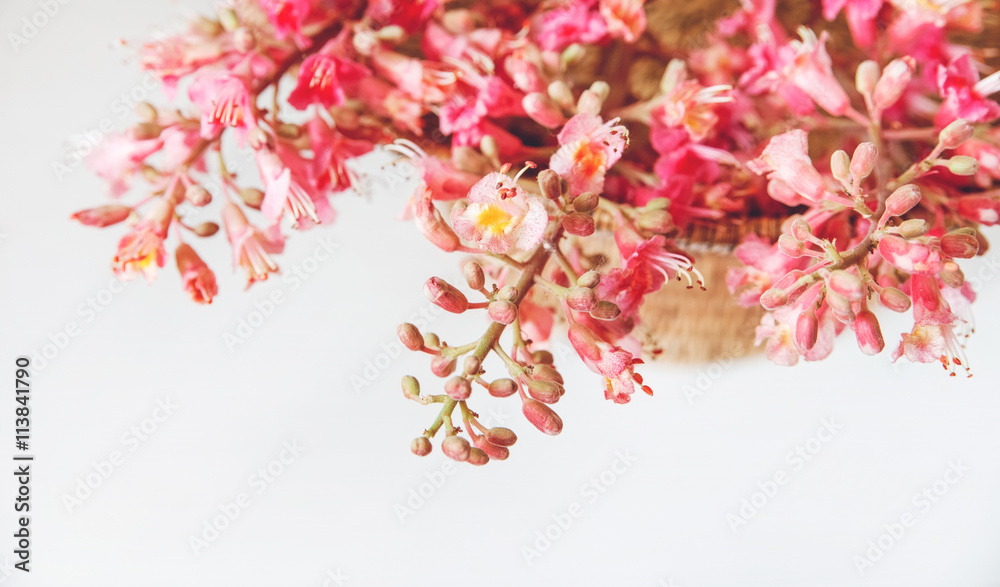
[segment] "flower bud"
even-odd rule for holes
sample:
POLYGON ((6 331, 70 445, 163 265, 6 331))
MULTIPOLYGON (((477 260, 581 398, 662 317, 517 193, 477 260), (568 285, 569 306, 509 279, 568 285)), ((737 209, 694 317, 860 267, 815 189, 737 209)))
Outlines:
POLYGON ((459 290, 442 279, 437 277, 432 277, 425 282, 424 293, 429 300, 436 305, 449 312, 458 314, 466 311, 468 307, 468 300, 459 290))
POLYGON ((841 150, 837 150, 832 154, 830 163, 832 176, 839 182, 845 186, 851 185, 850 171, 851 159, 845 151, 841 150))
POLYGON ((561 177, 555 172, 550 169, 546 169, 539 172, 537 179, 540 190, 543 196, 551 200, 558 200, 562 195, 563 189, 561 177))
POLYGON ((773 310, 786 305, 789 301, 788 296, 784 290, 776 287, 773 287, 763 292, 760 298, 760 305, 766 310, 773 310))
POLYGON ((601 278, 601 274, 593 269, 584 273, 577 281, 577 286, 585 288, 595 288, 599 285, 601 278))
POLYGON ((519 293, 516 287, 512 285, 508 285, 501 288, 497 293, 495 297, 497 300, 509 302, 514 302, 517 300, 519 293))
POLYGON ((922 196, 920 188, 913 184, 906 184, 896 189, 886 200, 886 214, 889 216, 901 216, 917 205, 921 200, 922 196))
POLYGON ((939 132, 939 144, 945 149, 955 149, 969 139, 974 135, 974 128, 970 122, 964 119, 956 119, 939 132))
POLYGON ((239 190, 239 194, 244 203, 248 206, 255 209, 259 209, 263 201, 264 193, 260 190, 256 188, 244 188, 239 190))
POLYGON ((502 324, 508 325, 514 322, 517 318, 518 314, 518 310, 516 305, 507 301, 494 301, 489 303, 488 308, 488 314, 491 319, 502 324))
POLYGON ((899 289, 891 287, 886 287, 879 293, 879 299, 883 306, 892 311, 901 313, 909 310, 911 306, 911 301, 909 297, 899 289))
POLYGON ((199 237, 209 237, 217 233, 220 227, 214 222, 207 222, 201 223, 191 228, 191 231, 199 237))
POLYGON ((939 275, 943 282, 948 286, 954 288, 961 288, 965 282, 964 274, 959 266, 953 262, 946 262, 943 267, 939 275))
POLYGON ((528 386, 528 392, 531 397, 546 404, 555 404, 564 393, 564 388, 560 384, 550 381, 532 380, 528 386))
POLYGON ((594 289, 581 287, 578 286, 570 288, 566 298, 567 304, 573 310, 585 312, 589 312, 597 306, 598 302, 594 289))
POLYGON ((590 315, 596 319, 601 320, 615 320, 620 316, 621 312, 620 308, 612 302, 608 301, 599 301, 592 311, 590 311, 590 315))
POLYGON ((156 123, 158 119, 158 113, 155 107, 148 102, 138 102, 134 108, 134 112, 141 121, 151 123, 156 123))
POLYGON ((412 324, 408 323, 402 323, 397 328, 397 334, 400 340, 406 348, 412 351, 421 351, 424 347, 424 340, 418 328, 412 324))
POLYGON ((828 306, 838 320, 845 323, 849 323, 853 321, 854 315, 851 302, 839 294, 833 291, 828 291, 825 299, 828 306))
POLYGON ((418 456, 427 456, 432 450, 432 443, 425 437, 421 436, 413 439, 411 442, 410 449, 412 453, 418 456))
POLYGON ((830 290, 835 292, 850 301, 860 301, 865 295, 865 288, 861 279, 855 275, 845 270, 832 271, 827 279, 827 285, 830 290))
POLYGON ((465 461, 474 466, 482 466, 488 463, 490 459, 488 455, 481 449, 474 447, 470 449, 469 458, 465 461))
POLYGON ((523 403, 522 410, 527 420, 540 431, 548 435, 558 435, 561 431, 563 427, 563 423, 560 417, 550 408, 546 405, 538 401, 530 399, 526 399, 523 403))
POLYGON ((858 65, 856 72, 856 88, 861 95, 865 96, 870 96, 874 90, 881 74, 879 64, 872 60, 867 60, 858 65))
POLYGON ((277 126, 275 130, 277 135, 281 138, 291 140, 295 140, 302 136, 302 128, 298 125, 285 123, 277 126))
POLYGON ((489 385, 488 390, 491 396, 498 397, 508 397, 516 392, 518 388, 517 384, 513 379, 505 378, 492 381, 489 385))
POLYGON ((475 262, 468 262, 463 269, 464 276, 470 289, 477 290, 482 289, 485 284, 485 277, 483 269, 481 265, 475 262))
POLYGON ((478 375, 481 371, 482 366, 482 362, 480 358, 474 355, 468 355, 463 361, 463 373, 472 376, 478 375))
POLYGON ((659 234, 663 234, 671 231, 674 227, 672 216, 666 209, 648 209, 641 212, 637 220, 637 224, 638 228, 659 234))
POLYGON ((870 142, 862 142, 855 150, 850 165, 850 171, 855 181, 860 181, 872 173, 874 168, 877 156, 877 150, 874 144, 870 142))
POLYGON ((778 240, 778 246, 780 251, 789 257, 796 258, 803 256, 805 253, 806 248, 805 243, 788 234, 781 234, 778 240))
POLYGON ((814 311, 807 311, 801 313, 798 317, 796 322, 795 339, 796 343, 800 350, 804 352, 812 349, 815 345, 818 339, 818 319, 814 311))
POLYGON ((931 226, 923 219, 911 219, 903 222, 898 226, 896 228, 898 234, 904 238, 909 239, 916 238, 922 236, 928 232, 931 226))
POLYGON ((70 218, 79 222, 85 225, 99 227, 101 228, 119 223, 128 218, 132 211, 131 207, 120 205, 106 205, 78 211, 72 214, 70 218))
POLYGON ((594 115, 599 115, 602 109, 604 100, 600 94, 591 89, 587 89, 582 92, 576 104, 576 111, 579 113, 586 113, 594 115))
POLYGON ((499 160, 499 146, 497 140, 491 135, 486 134, 480 141, 480 152, 491 161, 499 160))
POLYGON ((554 129, 563 125, 567 121, 558 105, 548 95, 538 92, 533 92, 525 95, 522 99, 522 105, 526 115, 539 124, 550 129, 554 129))
POLYGON ((538 350, 540 351, 535 351, 531 354, 531 358, 532 362, 536 364, 551 365, 554 363, 554 358, 551 352, 544 350, 538 350))
POLYGON ((474 441, 477 448, 486 453, 490 459, 500 461, 506 460, 509 456, 510 453, 508 448, 496 445, 491 443, 482 436, 480 436, 474 441))
POLYGON ((436 349, 440 348, 440 340, 438 336, 434 333, 423 333, 423 346, 429 348, 436 349))
POLYGON ((567 111, 572 111, 575 106, 575 102, 572 91, 566 82, 559 80, 555 80, 548 85, 547 92, 550 98, 563 109, 567 111))
POLYGON ((589 215, 577 212, 573 212, 563 217, 562 224, 567 233, 578 236, 589 236, 595 232, 595 222, 593 217, 589 215))
POLYGON ((916 60, 908 56, 903 58, 895 59, 886 66, 872 93, 872 100, 875 107, 878 111, 883 111, 897 102, 904 92, 912 77, 912 71, 916 60))
POLYGON ((407 399, 416 400, 420 398, 420 386, 418 381, 415 377, 407 375, 402 378, 401 383, 403 394, 407 399))
POLYGON ((441 443, 442 452, 451 459, 461 462, 469 460, 471 447, 467 440, 458 436, 449 436, 441 443))
POLYGON ((162 131, 162 127, 155 123, 147 122, 140 122, 130 129, 131 136, 137 140, 148 140, 157 138, 162 131))
POLYGON ((590 213, 598 207, 599 203, 599 196, 593 192, 583 192, 573 200, 573 206, 575 211, 582 213, 590 213))
POLYGON ((938 163, 944 164, 951 173, 961 176, 968 176, 975 175, 978 171, 979 162, 974 158, 969 156, 959 155, 946 160, 939 160, 938 163))
POLYGON ((544 364, 539 365, 535 365, 531 373, 532 378, 538 380, 555 382, 561 384, 565 383, 561 375, 555 368, 550 365, 544 364))
POLYGON ((979 247, 978 241, 974 235, 957 231, 953 231, 941 237, 940 242, 941 250, 948 256, 954 258, 972 258, 978 253, 979 247))
POLYGON ((485 438, 492 444, 503 447, 513 446, 517 440, 516 434, 510 429, 503 427, 495 427, 487 430, 484 434, 485 438))
POLYGON ((239 53, 244 54, 248 53, 254 49, 256 45, 256 40, 252 31, 246 27, 240 27, 233 32, 233 43, 234 47, 239 53))
POLYGON ((453 373, 454 373, 456 366, 456 360, 453 358, 442 356, 436 356, 431 361, 431 370, 434 375, 442 378, 447 377, 453 373))
POLYGON ((791 223, 790 228, 790 234, 796 239, 800 241, 808 241, 811 234, 811 228, 807 221, 800 217, 796 217, 791 223))
POLYGON ((858 345, 862 352, 868 355, 877 355, 883 350, 885 346, 879 323, 874 313, 866 309, 858 313, 853 324, 858 345))
POLYGON ((460 376, 455 376, 450 378, 445 382, 444 389, 446 394, 452 399, 459 401, 467 400, 471 394, 471 385, 468 380, 460 376))

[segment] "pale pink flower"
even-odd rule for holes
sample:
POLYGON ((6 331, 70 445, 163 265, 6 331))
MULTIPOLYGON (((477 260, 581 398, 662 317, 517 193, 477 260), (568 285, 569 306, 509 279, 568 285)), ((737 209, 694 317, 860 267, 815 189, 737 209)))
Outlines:
POLYGON ((125 220, 132 213, 133 208, 129 206, 119 205, 104 205, 93 208, 81 210, 72 214, 71 219, 76 220, 82 224, 101 228, 119 223, 125 220))
POLYGON ((817 38, 813 31, 805 27, 799 27, 799 33, 803 41, 792 41, 791 45, 795 50, 795 55, 787 73, 789 80, 816 102, 820 106, 831 114, 838 116, 844 114, 850 107, 850 100, 842 86, 833 74, 831 59, 824 46, 829 35, 825 31, 817 38))
POLYGON ((422 183, 418 188, 412 203, 415 221, 419 230, 434 245, 448 253, 461 247, 461 241, 444 219, 433 203, 433 194, 431 190, 426 184, 422 183))
POLYGON ((666 127, 683 127, 693 141, 701 141, 709 134, 718 121, 718 116, 715 111, 717 104, 732 102, 732 97, 728 94, 732 86, 722 85, 704 87, 696 80, 686 79, 686 68, 683 61, 674 59, 669 63, 661 85, 664 92, 663 96, 655 100, 655 106, 652 112, 653 119, 666 127))
POLYGON ((548 213, 541 199, 534 196, 530 196, 507 175, 495 172, 484 177, 472 187, 468 195, 469 203, 467 207, 456 206, 452 212, 451 220, 458 235, 479 245, 490 252, 500 254, 514 248, 525 250, 535 247, 542 241, 548 221, 548 213))
POLYGON ((167 198, 158 198, 152 203, 143 220, 120 240, 117 251, 112 263, 112 269, 121 280, 132 280, 141 272, 149 283, 155 280, 158 268, 163 267, 165 263, 164 241, 173 218, 175 204, 167 198))
POLYGON ((196 303, 210 304, 214 296, 218 295, 218 290, 215 275, 207 265, 188 244, 183 243, 178 246, 175 253, 176 262, 184 289, 196 303))
POLYGON ((596 43, 602 40, 608 33, 608 25, 598 12, 591 10, 594 4, 594 0, 583 0, 570 2, 560 7, 544 12, 532 26, 533 35, 540 47, 547 51, 560 51, 573 43, 589 44, 596 43))
POLYGON ((130 188, 133 176, 141 170, 145 159, 160 149, 163 145, 162 138, 142 140, 133 138, 129 133, 108 135, 96 146, 91 154, 87 156, 86 163, 89 168, 109 184, 110 192, 113 197, 118 197, 124 194, 130 188))
POLYGON ((275 39, 283 40, 291 35, 300 45, 305 39, 301 32, 302 26, 309 14, 311 7, 310 0, 261 0, 261 5, 275 30, 275 39))
POLYGON ((806 131, 795 129, 772 137, 760 157, 747 163, 747 167, 756 174, 768 173, 768 178, 771 182, 780 181, 789 187, 802 197, 814 202, 824 199, 828 194, 823 178, 815 168, 808 154, 808 135, 806 131))
POLYGON ((876 18, 885 0, 823 0, 823 13, 826 20, 833 21, 841 10, 845 9, 847 22, 854 40, 861 47, 869 47, 874 40, 876 31, 876 18))
MULTIPOLYGON (((634 371, 634 365, 641 362, 629 352, 602 339, 586 326, 577 323, 570 326, 569 339, 573 347, 589 369, 605 377, 605 398, 618 403, 628 403, 634 391, 634 383, 643 381, 634 371)), ((652 394, 648 387, 643 386, 644 392, 652 394)))
POLYGON ((327 107, 344 105, 346 98, 343 86, 353 84, 372 74, 366 67, 343 58, 320 53, 311 55, 305 59, 300 67, 297 84, 288 98, 288 103, 297 109, 304 110, 311 104, 317 103, 327 107))
POLYGON ((988 122, 1000 117, 1000 104, 988 97, 1000 90, 1000 70, 981 80, 969 53, 964 54, 951 61, 947 67, 942 65, 937 68, 937 84, 943 101, 935 117, 935 125, 941 128, 959 118, 965 119, 971 122, 988 122))
POLYGON ((227 237, 232 247, 234 268, 241 267, 246 271, 248 277, 247 288, 257 281, 266 280, 269 273, 278 272, 278 266, 270 255, 280 253, 283 249, 284 243, 278 231, 277 225, 273 225, 268 234, 262 232, 248 222, 242 211, 236 204, 227 201, 223 204, 222 217, 227 237))
POLYGON ((306 163, 298 160, 294 153, 286 153, 283 159, 276 152, 266 148, 256 151, 256 160, 265 188, 265 195, 260 210, 268 220, 277 221, 286 210, 291 213, 294 223, 298 225, 301 221, 310 220, 316 224, 333 220, 333 213, 325 196, 320 195, 308 181, 306 163), (323 212, 322 218, 320 212, 321 208, 323 212))
POLYGON ((635 43, 645 30, 647 22, 644 7, 645 0, 599 0, 599 12, 604 19, 610 36, 616 38, 621 38, 628 43, 635 43))
POLYGON ((605 175, 608 169, 618 161, 628 144, 628 131, 624 126, 618 125, 618 118, 603 123, 602 117, 593 114, 581 113, 571 118, 562 129, 558 137, 560 148, 551 158, 549 167, 567 181, 571 194, 576 195, 589 191, 600 194, 603 190, 605 175))
POLYGON ((226 127, 235 127, 241 143, 249 130, 257 128, 254 107, 249 90, 245 82, 239 78, 230 74, 213 72, 204 74, 195 78, 188 91, 190 99, 197 105, 201 112, 201 137, 206 138, 213 138, 226 127))

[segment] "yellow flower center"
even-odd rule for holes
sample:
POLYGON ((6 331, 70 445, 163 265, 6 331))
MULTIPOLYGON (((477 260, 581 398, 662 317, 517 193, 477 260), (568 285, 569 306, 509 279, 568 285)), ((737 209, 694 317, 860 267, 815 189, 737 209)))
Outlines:
POLYGON ((581 174, 586 177, 592 177, 605 165, 605 157, 603 152, 599 150, 591 148, 590 144, 582 140, 574 153, 573 159, 574 165, 581 174))
POLYGON ((487 204, 479 212, 475 223, 485 230, 495 234, 501 234, 505 232, 512 222, 513 218, 510 214, 498 206, 491 204, 487 204))

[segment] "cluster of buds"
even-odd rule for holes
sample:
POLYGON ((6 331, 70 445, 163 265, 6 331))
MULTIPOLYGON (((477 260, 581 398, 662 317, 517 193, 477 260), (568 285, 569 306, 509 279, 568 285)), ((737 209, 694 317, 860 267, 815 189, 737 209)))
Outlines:
POLYGON ((394 0, 238 0, 192 22, 186 32, 139 47, 142 66, 162 79, 168 95, 185 88, 194 110, 139 105, 135 126, 103 142, 87 162, 110 186, 115 203, 80 211, 72 218, 98 228, 130 223, 111 266, 121 276, 154 278, 172 248, 185 288, 194 301, 208 303, 219 293, 214 274, 183 237, 210 238, 223 226, 235 267, 246 272, 248 286, 273 274, 289 228, 303 230, 333 219, 328 197, 340 190, 365 188, 347 162, 378 147, 397 153, 415 170, 419 182, 404 212, 433 246, 476 259, 465 266, 466 290, 434 276, 424 284, 427 297, 451 314, 484 311, 490 325, 480 340, 454 348, 405 324, 399 336, 409 348, 432 355, 431 372, 445 379, 443 394, 422 396, 415 380, 403 380, 404 395, 416 402, 442 404, 437 420, 413 445, 414 453, 427 454, 437 430, 445 429, 444 453, 477 464, 505 458, 516 437, 505 429, 485 428, 467 404, 478 385, 494 396, 519 396, 527 419, 544 433, 559 433, 563 421, 548 407, 564 394, 561 379, 546 351, 556 317, 565 317, 568 340, 587 367, 604 378, 606 398, 624 404, 637 388, 652 393, 635 370, 643 349, 634 332, 645 298, 676 278, 692 289, 706 286, 690 255, 677 246, 687 236, 763 218, 784 221, 782 236, 748 234, 734 253, 744 264, 727 275, 727 285, 742 304, 767 308, 756 337, 777 364, 825 358, 844 327, 851 327, 862 353, 879 354, 886 345, 875 306, 913 314, 913 329, 902 337, 893 356, 920 362, 940 361, 953 374, 962 365, 968 303, 975 296, 956 262, 987 250, 979 226, 1000 223, 1000 103, 1000 74, 985 63, 995 52, 956 41, 984 28, 982 4, 971 0, 936 2, 803 0, 814 8, 793 32, 778 22, 775 3, 752 0, 698 29, 703 37, 676 49, 667 40, 682 27, 669 19, 670 1, 584 0, 573 2, 394 0), (589 253, 588 239, 601 232, 613 234, 617 253, 600 266, 589 253), (256 183, 240 162, 224 160, 221 145, 226 135, 259 173, 256 183), (500 357, 505 376, 486 379, 487 356, 500 357), (527 162, 515 175, 506 162, 527 162), (203 218, 217 209, 219 223, 203 218))

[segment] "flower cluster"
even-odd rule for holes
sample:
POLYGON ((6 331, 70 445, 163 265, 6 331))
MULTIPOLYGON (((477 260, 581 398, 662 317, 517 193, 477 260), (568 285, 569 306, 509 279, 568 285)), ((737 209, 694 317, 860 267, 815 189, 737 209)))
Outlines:
POLYGON ((183 33, 140 46, 141 65, 162 79, 169 97, 185 91, 193 107, 138 106, 136 126, 100 145, 88 163, 109 185, 115 203, 77 212, 73 218, 92 227, 130 223, 112 265, 119 276, 155 278, 171 241, 183 284, 193 300, 208 304, 218 293, 215 276, 185 237, 212 237, 220 225, 199 219, 219 187, 222 225, 249 286, 274 272, 289 229, 304 230, 334 219, 330 195, 361 186, 347 162, 378 147, 397 154, 418 172, 406 214, 433 246, 464 256, 464 289, 433 276, 423 286, 428 299, 454 315, 484 311, 488 325, 480 339, 454 347, 408 323, 397 334, 407 348, 430 355, 431 372, 444 379, 442 394, 424 394, 413 376, 402 380, 404 396, 421 404, 441 404, 437 418, 410 447, 419 456, 431 452, 431 439, 444 428, 443 453, 474 464, 506 459, 517 436, 507 428, 486 428, 468 404, 477 385, 494 397, 518 396, 527 420, 545 434, 559 434, 563 422, 551 407, 566 392, 549 347, 557 319, 583 364, 602 378, 605 398, 626 404, 637 389, 653 394, 636 370, 644 349, 634 333, 646 298, 676 278, 693 290, 706 287, 693 257, 678 246, 699 230, 776 218, 782 234, 747 234, 734 253, 743 265, 730 271, 726 284, 741 304, 767 309, 756 334, 771 361, 784 365, 827 357, 842 330, 851 329, 862 353, 879 354, 885 346, 877 311, 912 312, 913 330, 901 337, 893 357, 966 368, 963 351, 973 293, 956 261, 984 253, 987 244, 978 227, 1000 223, 1000 103, 1000 74, 983 64, 993 53, 961 42, 983 31, 982 5, 974 0, 802 0, 807 18, 792 32, 777 19, 773 0, 742 0, 738 10, 706 19, 696 41, 678 49, 663 40, 681 26, 664 0, 599 0, 451 3, 438 0, 236 0, 212 17, 198 17, 183 33), (222 155, 225 137, 254 160, 260 180, 222 155), (594 257, 594 243, 613 236, 615 253, 594 257), (487 375, 487 358, 502 364, 502 376, 487 375))

